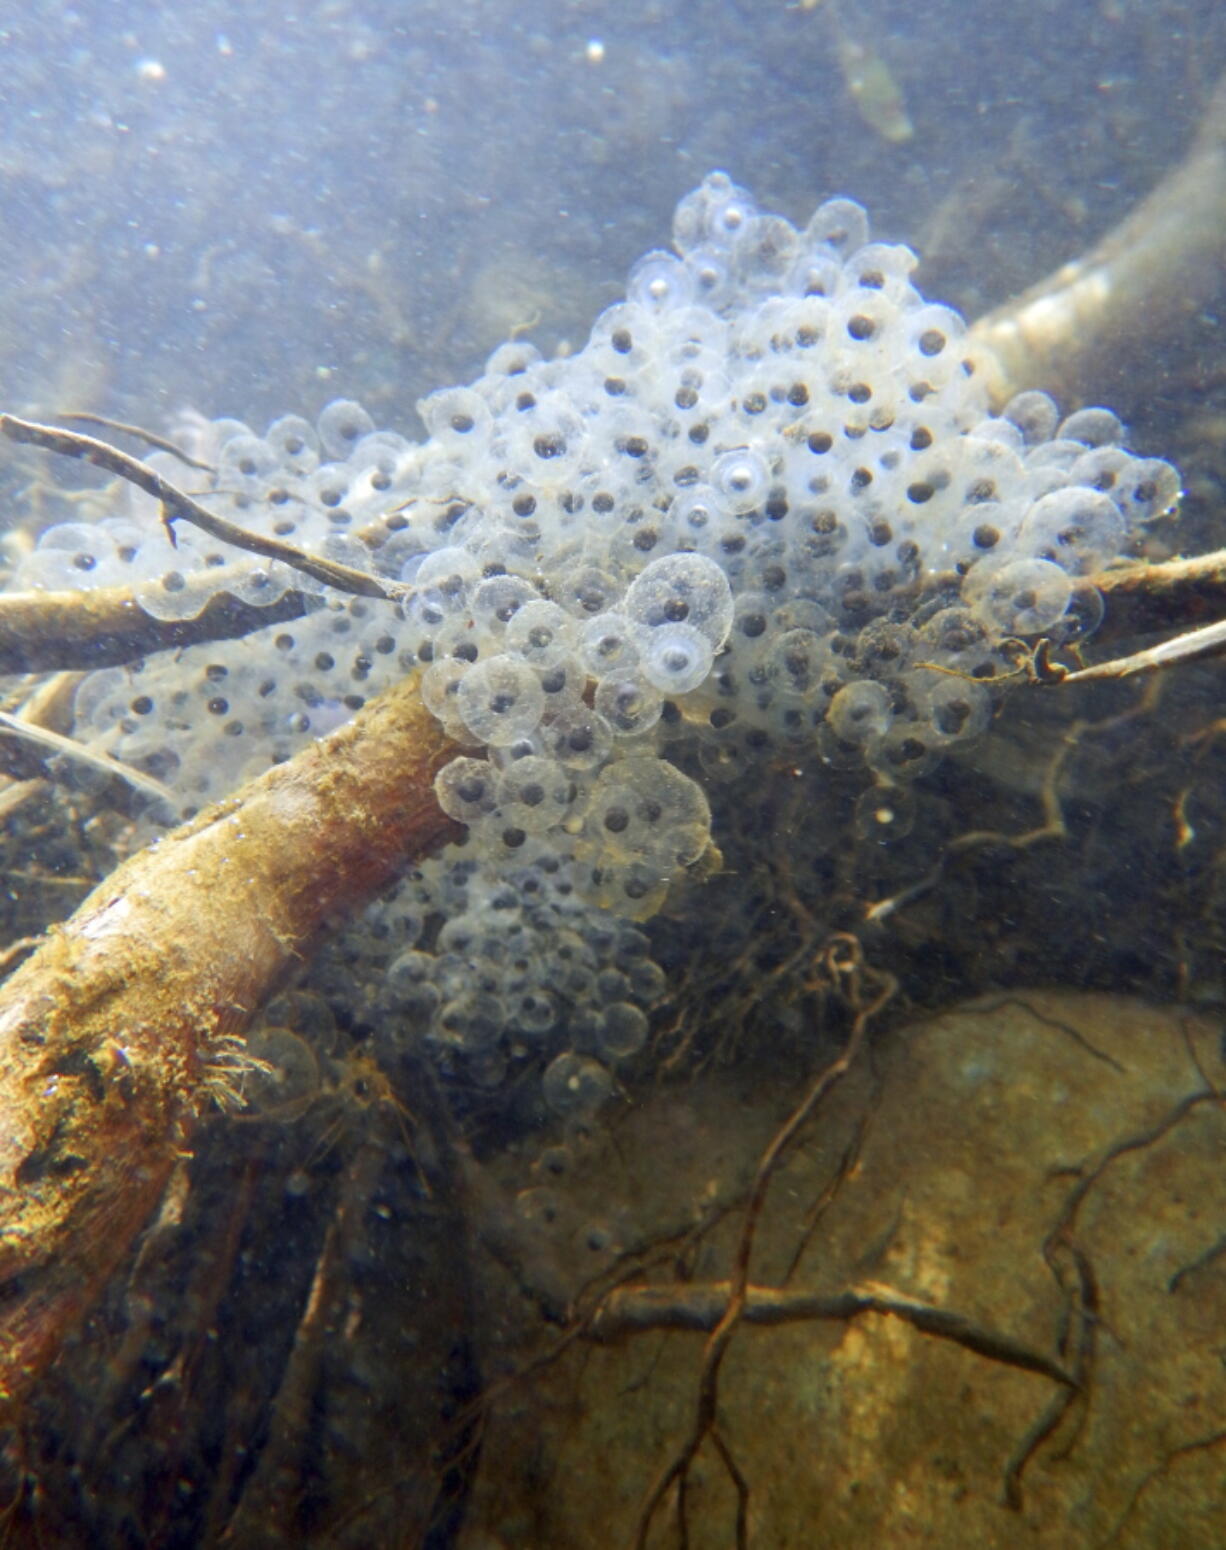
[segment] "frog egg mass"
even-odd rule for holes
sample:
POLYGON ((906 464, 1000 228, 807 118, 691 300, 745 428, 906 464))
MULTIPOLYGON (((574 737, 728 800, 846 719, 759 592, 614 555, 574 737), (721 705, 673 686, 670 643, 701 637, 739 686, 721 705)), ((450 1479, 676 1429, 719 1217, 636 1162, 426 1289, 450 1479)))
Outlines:
MULTIPOLYGON (((846 198, 823 203, 803 230, 763 212, 723 173, 712 173, 675 211, 672 252, 649 252, 577 354, 547 361, 523 340, 499 348, 477 381, 423 399, 424 443, 378 428, 357 402, 333 401, 315 423, 287 414, 260 435, 233 419, 198 426, 193 451, 215 471, 193 476, 196 498, 232 523, 411 587, 404 603, 341 595, 277 562, 256 560, 181 524, 172 550, 151 499, 134 490, 110 519, 50 527, 12 579, 17 590, 131 585, 142 608, 162 619, 194 617, 217 591, 268 603, 291 587, 317 592, 317 606, 289 625, 88 676, 77 695, 75 736, 171 786, 185 816, 338 725, 394 679, 420 669, 423 701, 463 751, 437 778, 439 804, 468 828, 467 841, 422 864, 353 932, 354 951, 382 952, 384 1010, 407 1021, 478 1082, 496 1085, 514 1059, 539 1059, 544 1099, 562 1118, 593 1112, 609 1095, 616 1063, 638 1052, 665 980, 640 929, 676 879, 711 855, 712 807, 754 799, 744 779, 776 756, 863 767, 867 784, 897 792, 986 725, 1016 638, 1084 639, 1102 610, 1091 580, 1178 496, 1176 470, 1125 450, 1120 422, 1105 409, 1083 409, 1063 420, 1046 394, 1025 391, 995 415, 962 317, 916 292, 908 248, 870 241, 866 214, 846 198)), ((159 452, 149 460, 174 481, 182 466, 159 452)))

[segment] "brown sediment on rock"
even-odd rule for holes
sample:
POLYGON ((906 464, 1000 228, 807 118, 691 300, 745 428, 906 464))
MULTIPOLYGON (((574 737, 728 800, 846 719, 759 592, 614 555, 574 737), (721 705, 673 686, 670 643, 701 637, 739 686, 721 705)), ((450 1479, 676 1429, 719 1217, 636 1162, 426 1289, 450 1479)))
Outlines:
POLYGON ((1226 255, 1226 77, 1222 77, 1210 99, 1198 133, 1186 158, 1121 222, 1082 258, 1067 264, 974 324, 971 337, 990 351, 996 369, 990 373, 993 401, 1001 405, 1017 391, 1041 387, 1066 402, 1099 396, 1107 386, 1106 374, 1145 368, 1156 344, 1194 318, 1221 287, 1226 255))
POLYGON ((7 982, 0 996, 0 1411, 19 1399, 112 1271, 151 1212, 178 1156, 188 1147, 194 1114, 207 1098, 210 1066, 221 1083, 234 1076, 235 1044, 268 994, 293 973, 325 926, 352 913, 389 884, 407 859, 437 847, 459 832, 433 799, 433 777, 455 750, 419 701, 414 680, 407 680, 360 711, 353 721, 119 867, 7 982))

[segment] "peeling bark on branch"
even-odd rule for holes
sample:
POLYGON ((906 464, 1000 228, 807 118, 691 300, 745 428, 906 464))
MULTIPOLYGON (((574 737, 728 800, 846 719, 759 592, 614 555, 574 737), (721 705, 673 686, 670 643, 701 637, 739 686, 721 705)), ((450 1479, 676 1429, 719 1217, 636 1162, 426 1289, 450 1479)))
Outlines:
POLYGON ((119 1261, 155 1205, 204 1099, 211 1059, 224 1068, 228 1041, 241 1035, 262 1002, 297 967, 322 929, 360 908, 390 882, 407 859, 436 847, 459 832, 433 800, 433 776, 455 752, 407 680, 365 708, 348 724, 118 868, 0 989, 0 1416, 20 1398, 119 1261))

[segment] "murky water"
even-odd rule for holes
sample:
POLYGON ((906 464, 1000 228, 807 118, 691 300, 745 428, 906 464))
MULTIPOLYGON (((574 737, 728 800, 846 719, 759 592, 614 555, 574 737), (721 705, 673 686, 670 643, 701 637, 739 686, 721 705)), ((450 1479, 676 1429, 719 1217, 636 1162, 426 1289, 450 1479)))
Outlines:
POLYGON ((851 0, 714 6, 410 6, 49 8, 0 19, 0 411, 106 438, 174 486, 4 441, 1 928, 0 1261, 6 1543, 18 1545, 604 1546, 1189 1545, 1222 1543, 1221 1098, 1223 755, 1215 658, 1114 682, 1057 683, 1048 668, 1116 658, 1223 616, 1222 575, 1151 583, 1143 611, 1096 580, 1103 569, 1222 547, 1224 152, 1212 94, 1226 63, 1226 23, 1212 3, 934 6, 851 0), (1103 260, 1116 300, 1053 347, 1078 401, 1004 409, 974 338, 914 293, 975 319, 1101 243, 1158 186, 1174 189, 1151 268, 1103 260), (1033 507, 1074 490, 1081 505, 1040 536, 1033 507), (858 247, 856 221, 835 195, 868 207, 879 248, 858 247), (1177 463, 1184 496, 1173 506, 1155 459, 1177 463), (716 168, 698 215, 672 212, 716 168), (1031 571, 991 581, 1011 545, 1031 571), (397 686, 418 669, 429 717, 397 686), (1103 401, 1124 419, 1063 421, 1103 401), (231 527, 194 529, 191 502, 231 527))

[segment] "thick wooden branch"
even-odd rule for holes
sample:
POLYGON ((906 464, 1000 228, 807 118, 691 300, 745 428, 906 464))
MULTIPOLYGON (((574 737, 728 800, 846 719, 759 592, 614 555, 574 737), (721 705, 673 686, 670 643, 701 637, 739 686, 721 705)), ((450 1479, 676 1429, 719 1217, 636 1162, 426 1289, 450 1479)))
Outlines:
POLYGON ((1066 402, 1099 397, 1111 386, 1107 375, 1147 369, 1155 344, 1198 316, 1221 288, 1226 265, 1226 79, 1223 75, 1211 97, 1199 131, 1187 157, 1089 253, 1065 266, 972 325, 971 337, 990 351, 989 378, 994 401, 1000 404, 1024 388, 1043 388, 1066 402))
POLYGON ((1193 627, 1226 616, 1226 550, 1217 550, 1209 554, 1154 564, 1136 563, 1103 572, 1093 578, 1106 603, 1106 615, 1095 639, 1119 639, 1158 630, 1193 627))
MULTIPOLYGON (((84 671, 132 663, 146 656, 199 643, 242 637, 265 627, 301 617, 316 601, 308 594, 294 588, 266 606, 253 606, 225 592, 212 591, 196 618, 160 620, 145 612, 128 586, 81 591, 0 593, 0 674, 78 669, 84 671)), ((210 589, 216 585, 216 577, 209 575, 210 589)))
POLYGON ((406 862, 459 833, 433 800, 433 775, 455 753, 407 680, 360 711, 353 721, 119 867, 0 989, 0 1418, 19 1399, 119 1262, 155 1204, 214 1081, 232 1080, 241 1060, 241 1036, 265 998, 303 963, 315 937, 377 896, 406 862))

